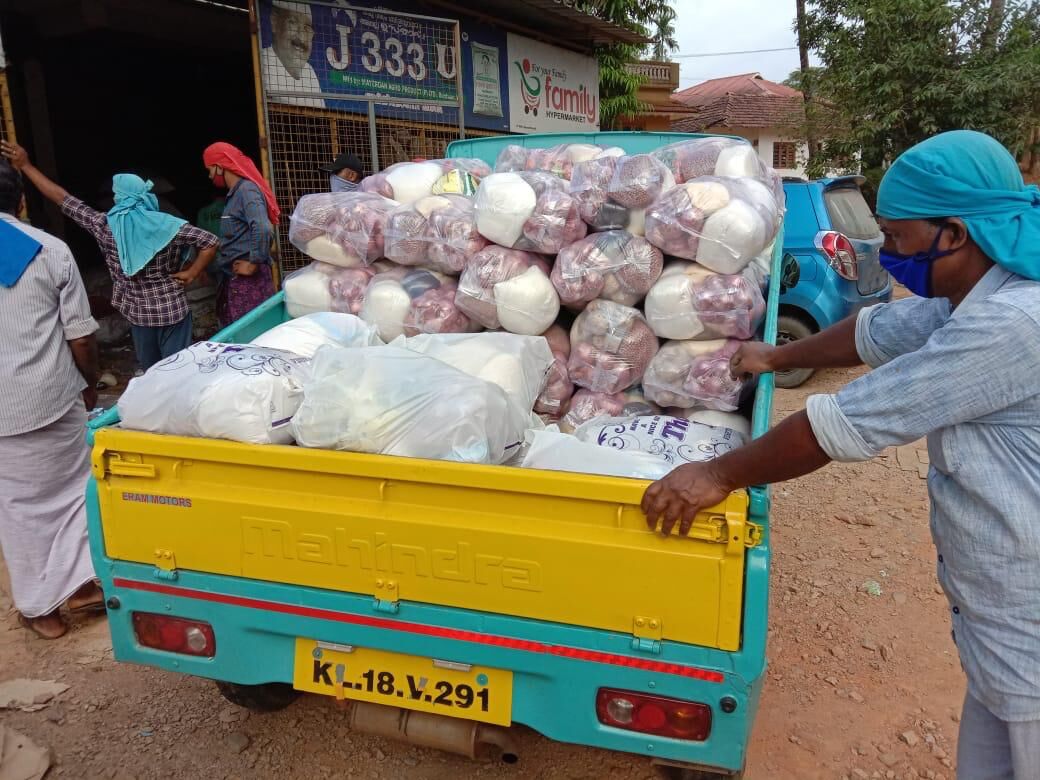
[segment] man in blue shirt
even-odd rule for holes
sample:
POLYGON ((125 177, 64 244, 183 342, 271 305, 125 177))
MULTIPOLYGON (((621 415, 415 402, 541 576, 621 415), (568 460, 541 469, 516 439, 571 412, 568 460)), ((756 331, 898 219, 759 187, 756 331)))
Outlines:
POLYGON ((877 205, 885 240, 881 262, 918 297, 873 307, 810 338, 779 347, 748 343, 732 358, 735 375, 798 368, 867 365, 874 369, 836 394, 811 396, 806 407, 749 445, 711 462, 680 467, 648 489, 642 502, 651 528, 687 533, 697 512, 719 502, 733 489, 795 478, 837 461, 864 460, 927 435, 930 464, 931 529, 938 554, 938 577, 950 603, 953 634, 968 681, 958 747, 958 777, 962 780, 1033 780, 1040 777, 1040 380, 1040 190, 1025 186, 1014 158, 997 141, 980 133, 958 131, 929 138, 897 159, 881 184, 877 205))

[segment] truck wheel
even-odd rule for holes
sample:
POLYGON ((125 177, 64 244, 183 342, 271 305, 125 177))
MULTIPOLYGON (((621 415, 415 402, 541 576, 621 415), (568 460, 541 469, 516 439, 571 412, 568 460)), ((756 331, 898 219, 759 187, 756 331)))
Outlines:
MULTIPOLYGON (((778 317, 777 334, 777 346, 812 336, 814 332, 811 326, 801 319, 791 315, 782 315, 778 317)), ((775 373, 775 383, 778 388, 790 389, 798 387, 806 382, 814 373, 815 369, 794 369, 775 373)))
POLYGON ((230 702, 254 712, 265 713, 281 710, 290 705, 301 694, 290 685, 283 683, 270 683, 255 685, 246 685, 217 681, 216 685, 221 695, 230 702))

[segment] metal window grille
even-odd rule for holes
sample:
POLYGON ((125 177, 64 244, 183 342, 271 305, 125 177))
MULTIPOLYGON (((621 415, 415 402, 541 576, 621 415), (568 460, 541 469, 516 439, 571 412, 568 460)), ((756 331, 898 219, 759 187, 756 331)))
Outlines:
POLYGON ((269 0, 250 0, 260 78, 260 116, 266 127, 266 161, 271 183, 283 213, 278 242, 282 274, 311 262, 288 242, 289 218, 300 196, 329 190, 328 174, 317 169, 345 151, 359 155, 367 175, 403 160, 443 158, 448 142, 470 135, 490 134, 464 130, 458 21, 322 2, 302 3, 273 3, 269 0), (312 66, 316 51, 328 59, 324 77, 320 79, 312 66))
POLYGON ((797 145, 793 142, 783 142, 777 141, 773 143, 773 160, 772 167, 776 169, 792 169, 797 167, 797 145))

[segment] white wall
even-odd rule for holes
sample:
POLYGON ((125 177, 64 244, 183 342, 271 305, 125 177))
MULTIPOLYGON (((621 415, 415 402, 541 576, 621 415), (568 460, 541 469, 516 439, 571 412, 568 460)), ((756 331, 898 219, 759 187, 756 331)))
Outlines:
POLYGON ((797 167, 791 168, 778 169, 777 173, 781 176, 802 177, 806 176, 804 164, 808 154, 808 146, 805 141, 794 139, 776 129, 738 128, 733 128, 720 131, 728 134, 737 135, 745 138, 756 145, 759 156, 767 165, 772 166, 773 158, 773 143, 779 141, 795 141, 797 145, 797 167))

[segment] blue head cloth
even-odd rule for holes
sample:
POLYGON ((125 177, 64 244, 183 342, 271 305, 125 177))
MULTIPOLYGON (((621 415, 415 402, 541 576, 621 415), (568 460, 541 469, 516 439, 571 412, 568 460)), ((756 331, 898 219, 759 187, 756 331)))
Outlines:
POLYGON ((916 145, 899 156, 883 178, 878 192, 877 211, 880 216, 892 220, 957 217, 963 220, 972 239, 989 258, 1008 270, 1034 280, 1040 280, 1040 190, 1034 185, 1025 185, 1017 163, 1007 149, 992 137, 980 132, 960 130, 940 134, 916 145))
POLYGON ((128 276, 133 276, 148 264, 156 254, 169 244, 186 221, 159 211, 157 198, 151 191, 153 184, 133 174, 118 174, 113 177, 114 206, 107 212, 107 221, 115 239, 121 267, 128 276))

